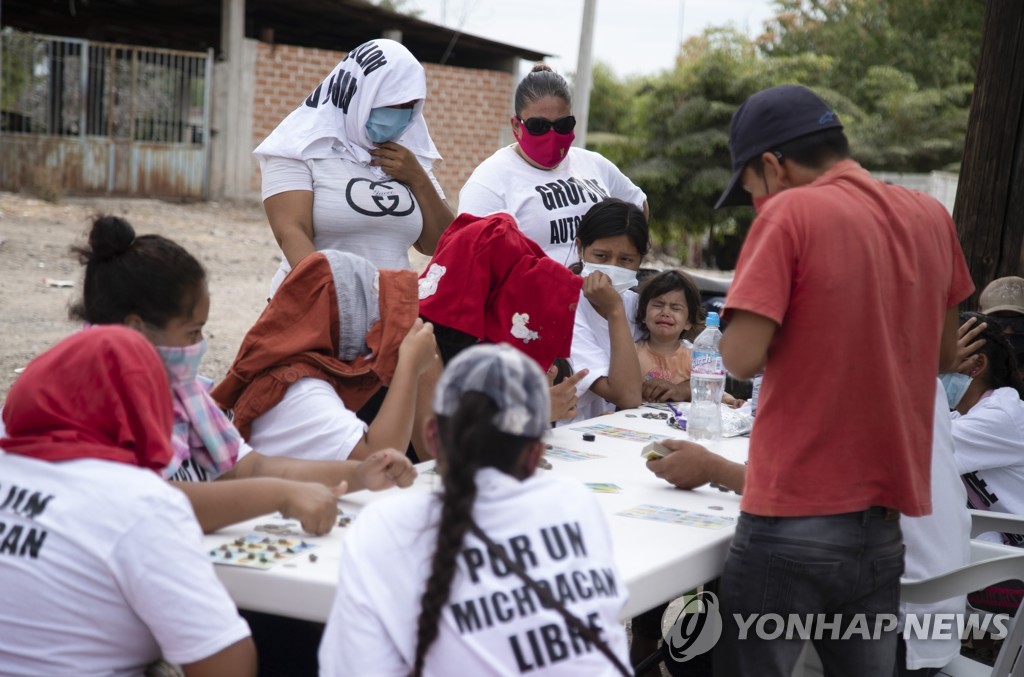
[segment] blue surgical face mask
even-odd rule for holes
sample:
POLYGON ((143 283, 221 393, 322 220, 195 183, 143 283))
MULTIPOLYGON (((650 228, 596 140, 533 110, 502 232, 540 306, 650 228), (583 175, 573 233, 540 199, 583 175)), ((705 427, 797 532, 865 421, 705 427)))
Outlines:
POLYGON ((372 109, 365 126, 369 138, 376 143, 384 143, 397 138, 403 133, 410 124, 413 112, 413 108, 398 108, 382 107, 372 109))
POLYGON ((969 375, 958 373, 944 373, 939 375, 940 380, 944 389, 950 409, 955 409, 962 399, 973 379, 969 375))

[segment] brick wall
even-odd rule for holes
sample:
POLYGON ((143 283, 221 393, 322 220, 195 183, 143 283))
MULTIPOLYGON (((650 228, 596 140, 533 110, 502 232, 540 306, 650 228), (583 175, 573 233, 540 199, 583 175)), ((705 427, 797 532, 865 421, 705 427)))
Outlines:
MULTIPOLYGON (((424 112, 431 135, 444 161, 435 167, 435 172, 453 206, 464 182, 476 166, 511 137, 507 131, 515 83, 514 74, 501 72, 425 64, 427 95, 424 112)), ((254 148, 310 93, 346 54, 340 52, 284 45, 258 43, 256 53, 253 141, 254 148)), ((254 160, 252 185, 255 195, 259 195, 259 169, 254 160)))

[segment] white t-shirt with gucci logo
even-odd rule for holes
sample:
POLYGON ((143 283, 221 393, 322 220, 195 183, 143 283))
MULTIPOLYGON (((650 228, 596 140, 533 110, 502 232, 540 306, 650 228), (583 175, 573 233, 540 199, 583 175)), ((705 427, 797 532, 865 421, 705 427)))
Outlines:
MULTIPOLYGON (((303 160, 270 157, 261 163, 263 200, 282 192, 300 190, 313 192, 313 242, 316 250, 334 249, 362 256, 382 270, 406 270, 411 268, 407 250, 419 239, 423 225, 422 212, 409 187, 395 179, 380 181, 370 168, 348 160, 335 158, 303 160)), ((271 296, 292 268, 284 258, 271 284, 271 296)), ((443 190, 431 171, 426 171, 439 196, 444 199, 443 190)))

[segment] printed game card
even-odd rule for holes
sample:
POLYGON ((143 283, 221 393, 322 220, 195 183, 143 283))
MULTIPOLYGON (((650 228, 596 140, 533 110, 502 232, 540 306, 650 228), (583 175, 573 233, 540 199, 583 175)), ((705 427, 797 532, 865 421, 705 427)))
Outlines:
POLYGON ((644 504, 615 514, 616 515, 646 520, 663 522, 707 529, 721 529, 735 524, 735 518, 675 509, 656 505, 644 504))
POLYGON ((591 491, 598 493, 619 493, 623 490, 621 486, 611 483, 584 483, 591 491))
POLYGON ((308 552, 318 546, 291 536, 281 536, 264 533, 249 533, 222 545, 218 548, 209 551, 209 557, 216 564, 255 568, 264 570, 308 552))
POLYGON ((655 441, 645 446, 641 452, 642 457, 649 461, 659 459, 669 455, 673 451, 659 442, 655 441))
POLYGON ((545 450, 545 455, 550 459, 569 462, 574 462, 601 458, 605 458, 605 456, 591 452, 579 451, 553 446, 548 446, 545 450))
POLYGON ((584 432, 588 432, 626 441, 646 443, 664 438, 666 436, 640 432, 606 425, 593 425, 588 427, 573 428, 574 431, 584 432))

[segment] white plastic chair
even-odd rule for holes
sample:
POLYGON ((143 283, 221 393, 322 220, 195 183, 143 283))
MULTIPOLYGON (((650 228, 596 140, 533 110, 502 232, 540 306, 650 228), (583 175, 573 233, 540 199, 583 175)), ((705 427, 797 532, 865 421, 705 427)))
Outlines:
MULTIPOLYGON (((927 603, 978 590, 995 583, 1011 579, 1024 580, 1024 550, 991 542, 972 540, 971 563, 945 574, 921 581, 902 584, 902 601, 913 603, 927 603)), ((1024 677, 1024 658, 1020 655, 1024 642, 1024 623, 1019 622, 1023 616, 1020 607, 1015 614, 994 666, 990 667, 960 655, 940 671, 941 675, 953 677, 1024 677)), ((1024 516, 972 510, 971 538, 987 532, 1024 533, 1024 516)))

